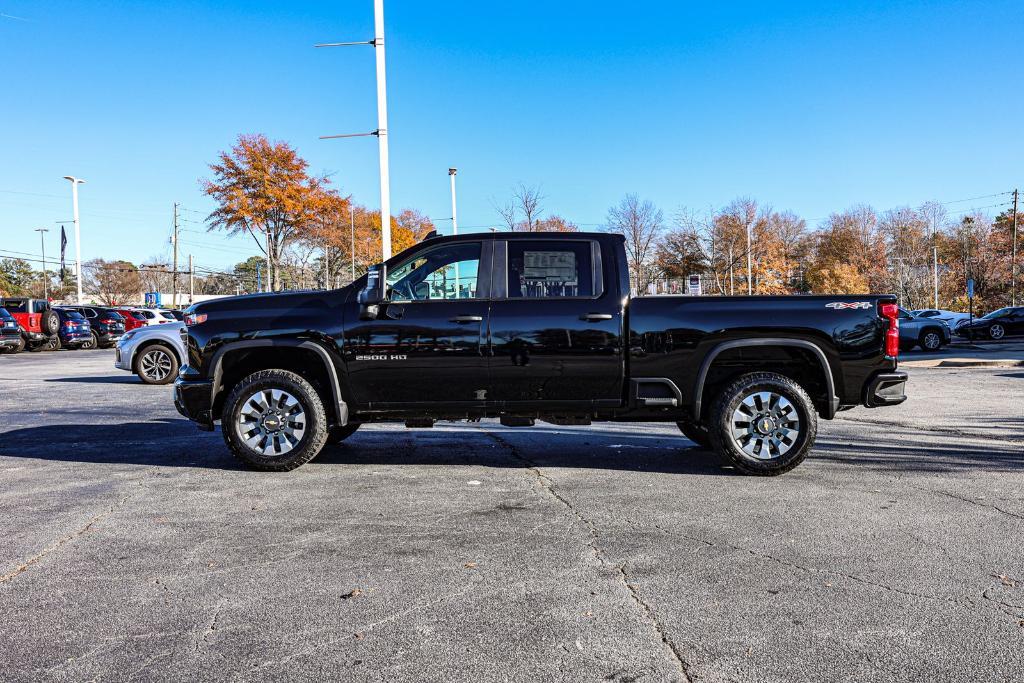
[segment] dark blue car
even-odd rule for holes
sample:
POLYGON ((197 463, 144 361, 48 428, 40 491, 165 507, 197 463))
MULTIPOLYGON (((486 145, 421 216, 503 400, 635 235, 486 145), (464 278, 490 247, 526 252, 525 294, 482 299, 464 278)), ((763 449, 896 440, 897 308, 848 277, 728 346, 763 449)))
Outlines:
POLYGON ((57 347, 78 348, 82 346, 91 344, 93 340, 90 323, 78 312, 59 309, 55 309, 60 321, 57 347))

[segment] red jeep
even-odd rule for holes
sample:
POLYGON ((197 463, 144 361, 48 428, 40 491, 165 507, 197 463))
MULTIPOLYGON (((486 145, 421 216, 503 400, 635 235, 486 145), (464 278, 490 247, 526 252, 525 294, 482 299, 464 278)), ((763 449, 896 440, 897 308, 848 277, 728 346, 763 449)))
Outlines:
POLYGON ((52 309, 50 304, 47 300, 15 297, 0 298, 0 305, 12 315, 20 326, 25 348, 31 351, 38 351, 56 348, 60 323, 58 316, 52 309))

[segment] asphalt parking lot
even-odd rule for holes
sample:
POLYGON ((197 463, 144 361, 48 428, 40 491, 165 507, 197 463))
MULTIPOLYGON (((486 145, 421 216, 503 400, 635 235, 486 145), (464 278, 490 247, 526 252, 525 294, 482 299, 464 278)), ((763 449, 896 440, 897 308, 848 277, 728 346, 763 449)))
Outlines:
POLYGON ((216 433, 201 433, 173 410, 170 387, 151 387, 112 367, 112 350, 0 356, 0 671, 4 680, 295 680, 315 677, 351 681, 565 681, 1021 680, 1024 660, 1024 368, 911 368, 910 401, 895 409, 851 411, 821 426, 817 450, 799 469, 773 480, 737 476, 683 438, 671 424, 507 429, 495 423, 445 425, 428 431, 371 425, 291 474, 239 470, 216 433))

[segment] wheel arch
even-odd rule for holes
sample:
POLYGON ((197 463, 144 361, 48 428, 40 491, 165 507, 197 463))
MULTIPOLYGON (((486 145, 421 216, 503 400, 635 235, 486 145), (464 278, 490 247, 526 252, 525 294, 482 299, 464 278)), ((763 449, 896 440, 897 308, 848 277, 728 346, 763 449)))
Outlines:
POLYGON ((348 424, 349 410, 342 392, 338 372, 327 351, 320 344, 306 340, 294 340, 258 339, 233 342, 225 345, 217 350, 211 360, 212 375, 211 404, 211 415, 218 415, 223 407, 223 401, 235 383, 252 372, 273 368, 293 371, 312 383, 319 392, 327 410, 329 419, 342 426, 348 424))
MULTIPOLYGON (((716 360, 725 354, 743 349, 755 349, 766 352, 773 348, 796 350, 817 361, 817 370, 823 382, 820 404, 822 415, 825 419, 831 419, 837 412, 840 401, 836 393, 835 380, 829 360, 820 346, 812 341, 788 338, 753 338, 724 341, 711 348, 702 362, 693 389, 693 419, 700 422, 705 406, 704 395, 708 386, 709 376, 716 360)), ((756 371, 764 368, 753 367, 748 371, 756 371)))

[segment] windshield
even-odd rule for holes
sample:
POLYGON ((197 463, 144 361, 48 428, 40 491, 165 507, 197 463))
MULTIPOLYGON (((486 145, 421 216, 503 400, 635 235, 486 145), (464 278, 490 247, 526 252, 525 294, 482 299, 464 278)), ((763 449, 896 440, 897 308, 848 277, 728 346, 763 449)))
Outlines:
POLYGON ((105 311, 104 316, 115 322, 120 322, 124 320, 124 317, 119 313, 115 311, 105 311))
POLYGON ((1004 308, 1000 308, 982 317, 985 319, 990 319, 1002 317, 1008 315, 1012 309, 1008 307, 1004 308))
POLYGON ((86 320, 82 314, 75 311, 64 311, 63 314, 65 318, 78 322, 86 320))
POLYGON ((13 319, 13 316, 4 308, 0 306, 0 319, 8 320, 9 319, 13 319))

